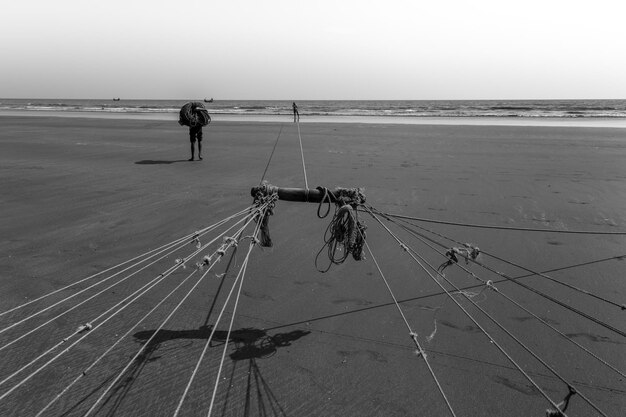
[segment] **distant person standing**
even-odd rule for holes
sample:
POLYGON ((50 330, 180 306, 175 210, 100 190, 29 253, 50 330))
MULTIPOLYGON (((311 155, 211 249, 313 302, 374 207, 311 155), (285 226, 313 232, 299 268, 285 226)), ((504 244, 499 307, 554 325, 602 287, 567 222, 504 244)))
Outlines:
POLYGON ((189 126, 189 133, 191 148, 191 158, 188 160, 193 162, 195 154, 195 145, 197 142, 198 154, 198 159, 201 160, 203 159, 201 154, 202 150, 202 139, 203 135, 202 128, 211 122, 211 118, 208 112, 200 102, 188 102, 181 109, 179 117, 179 124, 189 126))
POLYGON ((294 124, 297 120, 299 123, 299 114, 298 107, 295 102, 292 102, 293 113, 294 117, 294 124))

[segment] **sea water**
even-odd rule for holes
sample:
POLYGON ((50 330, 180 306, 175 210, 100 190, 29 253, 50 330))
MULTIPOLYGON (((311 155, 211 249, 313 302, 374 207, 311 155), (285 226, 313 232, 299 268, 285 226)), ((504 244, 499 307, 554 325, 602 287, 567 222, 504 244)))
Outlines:
MULTIPOLYGON (((433 118, 565 118, 569 119, 610 118, 626 118, 626 100, 301 100, 297 102, 301 116, 331 117, 366 117, 404 119, 433 118)), ((76 112, 146 114, 177 114, 185 102, 202 100, 147 100, 125 99, 116 100, 108 99, 0 99, 0 110, 9 110, 59 112, 76 112)), ((292 114, 292 102, 281 100, 216 100, 204 103, 210 114, 238 116, 280 116, 292 114)))

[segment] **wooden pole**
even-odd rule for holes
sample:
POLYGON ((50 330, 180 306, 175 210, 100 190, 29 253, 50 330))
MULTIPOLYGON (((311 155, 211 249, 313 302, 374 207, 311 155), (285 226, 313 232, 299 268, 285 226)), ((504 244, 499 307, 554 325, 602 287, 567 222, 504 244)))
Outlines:
MULTIPOLYGON (((260 186, 251 188, 251 194, 254 198, 258 192, 268 192, 270 193, 277 192, 279 200, 298 202, 306 202, 317 203, 321 202, 324 197, 325 193, 323 189, 288 188, 277 187, 270 185, 260 186)), ((340 191, 342 188, 337 188, 334 192, 329 190, 328 197, 332 203, 336 202, 335 195, 341 195, 340 191)))

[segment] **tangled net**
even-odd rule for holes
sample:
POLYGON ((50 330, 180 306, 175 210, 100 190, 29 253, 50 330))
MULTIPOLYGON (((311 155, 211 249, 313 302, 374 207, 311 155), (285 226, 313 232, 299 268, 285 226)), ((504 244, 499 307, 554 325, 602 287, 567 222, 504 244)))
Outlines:
POLYGON ((195 127, 198 126, 205 126, 209 124, 211 120, 208 112, 204 106, 203 102, 188 102, 182 106, 179 115, 179 119, 178 123, 183 126, 195 127))

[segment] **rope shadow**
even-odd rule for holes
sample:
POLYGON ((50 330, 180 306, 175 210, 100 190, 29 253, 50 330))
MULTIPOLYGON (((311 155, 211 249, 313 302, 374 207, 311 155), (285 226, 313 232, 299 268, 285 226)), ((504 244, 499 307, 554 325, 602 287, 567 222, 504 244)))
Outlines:
MULTIPOLYGON (((244 404, 243 417, 257 416, 262 417, 287 417, 287 415, 273 391, 263 376, 258 366, 256 359, 252 358, 248 362, 246 386, 244 404)), ((222 416, 227 415, 228 406, 230 397, 230 392, 235 382, 235 366, 233 366, 222 411, 222 416)))

